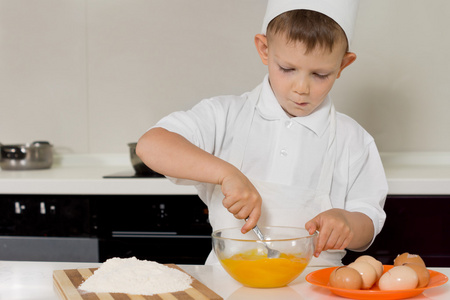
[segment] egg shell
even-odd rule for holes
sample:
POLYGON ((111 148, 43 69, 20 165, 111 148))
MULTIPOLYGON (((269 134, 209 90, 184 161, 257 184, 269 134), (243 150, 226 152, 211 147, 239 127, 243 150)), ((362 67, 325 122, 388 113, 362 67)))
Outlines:
POLYGON ((418 288, 426 287, 428 284, 430 280, 430 274, 428 270, 428 269, 421 265, 412 263, 407 263, 403 265, 412 268, 416 273, 418 277, 418 288))
POLYGON ((370 289, 374 284, 377 280, 377 274, 375 268, 369 263, 364 261, 360 261, 358 262, 354 262, 348 265, 348 267, 352 268, 358 271, 361 275, 363 282, 362 290, 363 289, 370 289))
POLYGON ((334 270, 330 275, 329 280, 330 286, 338 288, 351 289, 357 290, 361 289, 363 283, 362 278, 359 272, 355 269, 343 266, 344 267, 339 267, 334 270))
POLYGON ((376 271, 377 275, 377 281, 382 276, 384 269, 381 261, 378 260, 371 256, 367 255, 364 255, 359 257, 354 261, 356 262, 360 261, 364 261, 369 263, 373 266, 376 271))
POLYGON ((411 263, 420 264, 424 266, 426 269, 426 266, 423 260, 419 255, 415 254, 410 254, 407 252, 397 256, 394 260, 394 266, 400 266, 406 263, 411 263))
POLYGON ((418 283, 418 277, 416 273, 413 269, 406 266, 396 266, 391 269, 383 274, 378 283, 380 290, 398 290, 413 289, 417 287, 418 283))

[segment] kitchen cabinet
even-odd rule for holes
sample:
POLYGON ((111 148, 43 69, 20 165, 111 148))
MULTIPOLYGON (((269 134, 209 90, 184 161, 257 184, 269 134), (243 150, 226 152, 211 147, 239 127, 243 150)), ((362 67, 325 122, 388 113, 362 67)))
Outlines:
POLYGON ((59 237, 57 236, 76 237, 87 237, 96 236, 96 225, 94 215, 91 211, 89 197, 85 196, 63 195, 0 195, 0 231, 1 235, 59 237))
POLYGON ((386 200, 385 209, 387 216, 385 224, 381 232, 377 237, 372 245, 368 250, 361 253, 348 251, 343 263, 347 264, 359 256, 365 254, 374 256, 385 264, 392 264, 395 257, 399 254, 406 252, 413 254, 419 254, 424 260, 428 267, 450 267, 450 195, 389 195, 386 200))
MULTIPOLYGON (((211 249, 210 228, 207 208, 196 195, 0 195, 0 242, 3 250, 0 254, 0 259, 9 260, 82 261, 103 261, 114 256, 123 257, 137 256, 142 259, 155 260, 164 263, 203 264, 211 249)), ((386 264, 391 264, 396 256, 404 252, 421 254, 428 266, 450 267, 450 195, 388 195, 385 207, 387 215, 385 226, 370 248, 362 253, 349 251, 344 259, 345 265, 364 253, 371 255, 386 264)))
MULTIPOLYGON (((5 244, 9 245, 9 254, 21 255, 22 259, 73 261, 101 261, 113 255, 123 256, 135 254, 141 257, 158 252, 157 258, 172 263, 187 263, 189 256, 195 257, 195 263, 202 263, 211 248, 206 215, 206 208, 197 196, 194 186, 174 184, 165 178, 124 178, 122 174, 134 174, 127 154, 57 155, 52 169, 33 171, 0 171, 0 259, 13 259, 5 257, 5 244), (39 252, 41 256, 25 256, 17 252, 18 248, 28 250, 29 254, 39 252), (76 256, 80 249, 89 253, 76 256), (181 261, 173 259, 175 252, 181 261), (163 258, 163 254, 172 252, 169 256, 163 258), (105 253, 102 249, 114 249, 105 253), (187 221, 184 216, 194 217, 187 221), (169 227, 176 222, 177 228, 169 227), (158 247, 166 242, 166 247, 158 247), (195 207, 195 212, 188 210, 195 207), (179 244, 183 249, 176 249, 179 244), (137 250, 130 251, 130 246, 137 250), (200 247, 187 247, 193 245, 200 247)), ((373 244, 365 253, 373 255, 387 264, 391 264, 396 255, 403 252, 415 252, 423 256, 429 266, 450 266, 450 233, 450 155, 446 153, 395 153, 382 155, 389 186, 389 194, 386 204, 387 218, 386 225, 373 244)), ((349 251, 344 262, 362 254, 349 251)))
POLYGON ((89 262, 103 261, 112 257, 128 257, 135 256, 141 259, 153 260, 163 263, 203 264, 211 249, 211 227, 208 221, 208 212, 204 203, 195 195, 0 195, 0 245, 3 250, 0 253, 0 260, 80 261, 89 262))
POLYGON ((0 248, 0 259, 9 260, 31 260, 54 261, 98 261, 98 243, 94 217, 90 210, 89 199, 84 196, 26 195, 0 195, 0 248))

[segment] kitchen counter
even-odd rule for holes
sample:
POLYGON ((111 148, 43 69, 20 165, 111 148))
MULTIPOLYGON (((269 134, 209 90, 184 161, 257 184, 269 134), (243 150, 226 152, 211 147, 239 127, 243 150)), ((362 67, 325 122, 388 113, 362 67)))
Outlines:
MULTIPOLYGON (((15 171, 0 171, 0 190, 2 194, 63 194, 140 195, 163 194, 196 194, 196 189, 192 186, 175 185, 166 178, 102 178, 107 175, 135 174, 127 154, 98 154, 78 155, 56 155, 53 167, 45 170, 15 171)), ((382 158, 388 180, 390 195, 450 195, 450 153, 382 153, 382 158)))
MULTIPOLYGON (((274 289, 256 289, 244 287, 235 281, 219 266, 189 265, 180 265, 180 267, 225 299, 241 300, 256 299, 260 300, 269 299, 267 300, 280 299, 286 300, 295 299, 301 300, 328 299, 345 299, 331 294, 328 290, 314 286, 305 281, 305 275, 320 268, 308 267, 299 277, 286 287, 274 289)), ((52 276, 54 270, 72 269, 79 268, 90 268, 99 267, 100 263, 75 263, 53 262, 28 262, 0 261, 0 299, 17 300, 31 299, 38 300, 55 300, 59 299, 56 292, 53 287, 53 281, 52 276)), ((448 282, 442 286, 426 290, 423 294, 411 299, 432 299, 439 300, 450 299, 450 285, 448 282)), ((450 268, 429 268, 449 276, 450 276, 450 268)))
POLYGON ((196 195, 196 190, 193 186, 175 185, 166 178, 142 177, 127 177, 135 174, 128 155, 100 154, 98 155, 73 155, 55 156, 54 164, 50 169, 15 171, 0 171, 0 194, 45 194, 66 195, 71 194, 94 195, 196 195), (104 176, 117 176, 117 178, 104 178, 104 176))
POLYGON ((382 153, 381 156, 388 181, 390 195, 450 195, 450 153, 442 153, 382 153))

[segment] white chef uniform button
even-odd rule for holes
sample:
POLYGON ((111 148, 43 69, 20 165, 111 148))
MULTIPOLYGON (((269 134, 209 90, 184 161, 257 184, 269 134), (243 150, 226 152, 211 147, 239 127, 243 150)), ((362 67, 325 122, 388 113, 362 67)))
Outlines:
POLYGON ((282 157, 286 157, 288 154, 287 150, 284 148, 282 150, 281 148, 280 154, 282 157))
POLYGON ((293 123, 291 120, 289 120, 285 122, 286 129, 287 127, 288 129, 292 127, 293 123))

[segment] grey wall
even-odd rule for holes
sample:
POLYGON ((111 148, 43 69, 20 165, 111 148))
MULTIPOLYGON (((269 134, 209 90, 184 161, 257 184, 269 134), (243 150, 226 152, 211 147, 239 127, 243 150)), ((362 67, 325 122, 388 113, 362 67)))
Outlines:
MULTIPOLYGON (((4 144, 46 139, 52 142, 59 153, 127 153, 126 143, 136 141, 144 131, 162 117, 175 110, 187 109, 203 98, 223 94, 239 94, 250 90, 260 82, 266 72, 254 49, 253 38, 260 29, 266 2, 262 0, 90 0, 0 0, 0 142, 4 144)), ((450 88, 448 83, 450 78, 450 35, 446 32, 450 26, 450 2, 446 0, 362 0, 352 50, 357 53, 358 59, 337 82, 332 93, 337 109, 356 119, 375 137, 380 151, 450 151, 450 88)))

